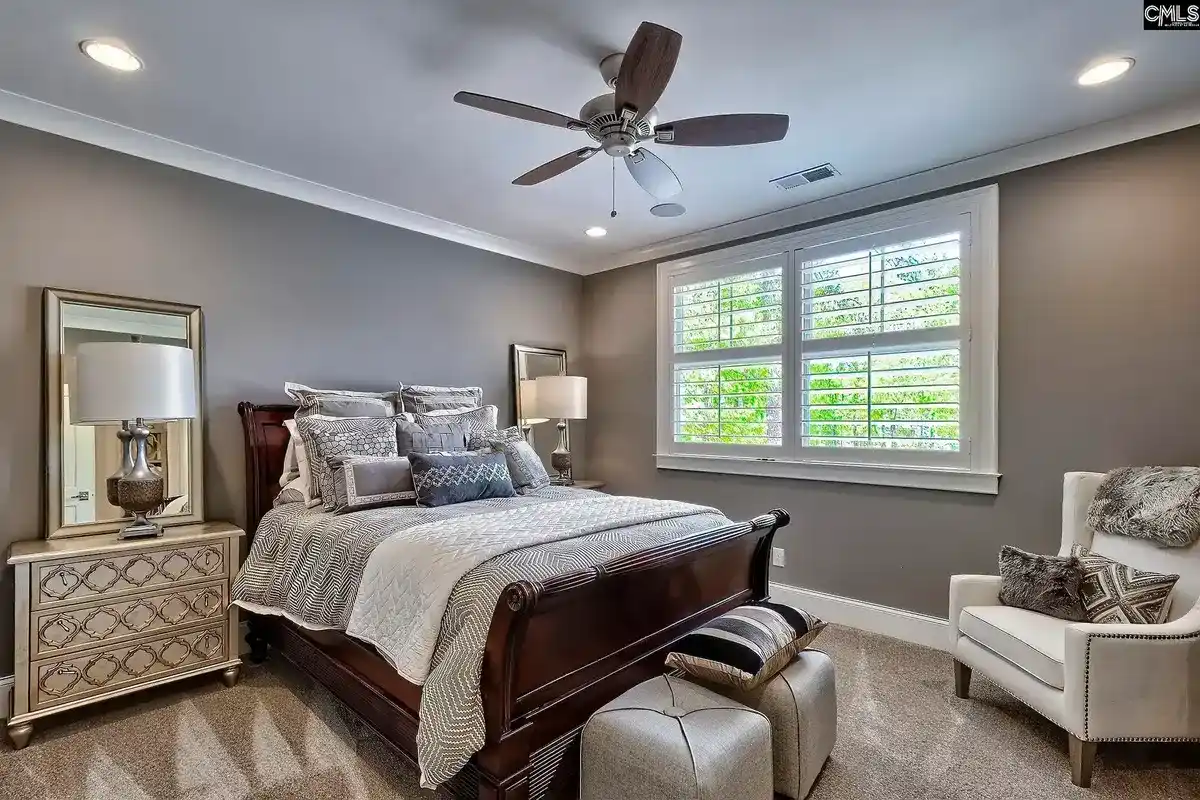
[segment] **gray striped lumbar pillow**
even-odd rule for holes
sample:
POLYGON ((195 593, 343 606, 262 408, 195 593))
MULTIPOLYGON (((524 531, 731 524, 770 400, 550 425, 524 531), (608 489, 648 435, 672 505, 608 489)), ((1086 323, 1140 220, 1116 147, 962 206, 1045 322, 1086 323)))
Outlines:
POLYGON ((676 642, 667 656, 667 666, 679 669, 698 678, 746 690, 754 688, 772 677, 784 667, 802 650, 810 644, 827 624, 807 612, 784 604, 763 601, 739 607, 715 619, 676 642))

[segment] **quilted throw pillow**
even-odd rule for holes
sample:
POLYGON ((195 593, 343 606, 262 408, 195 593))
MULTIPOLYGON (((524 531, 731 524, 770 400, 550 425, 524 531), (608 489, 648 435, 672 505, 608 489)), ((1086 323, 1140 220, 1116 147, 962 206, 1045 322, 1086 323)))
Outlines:
POLYGON ((423 427, 438 425, 457 425, 464 429, 468 437, 474 434, 495 431, 497 426, 498 408, 492 404, 475 408, 439 414, 430 414, 416 413, 412 415, 415 423, 423 427))
POLYGON ((483 391, 481 387, 446 387, 419 385, 402 386, 400 392, 402 411, 418 414, 444 410, 460 410, 466 408, 476 408, 482 405, 483 391))
POLYGON ((464 428, 456 424, 447 424, 431 423, 423 425, 401 418, 396 422, 396 432, 398 455, 405 456, 415 452, 423 453, 436 452, 461 452, 467 450, 467 434, 464 428))
POLYGON ((485 499, 516 496, 504 455, 500 453, 474 453, 452 454, 412 453, 410 458, 418 506, 433 507, 485 499))
POLYGON ((1084 573, 1077 557, 1044 556, 1028 553, 1012 546, 1004 546, 999 553, 999 569, 1002 582, 999 599, 1002 604, 1036 612, 1064 620, 1082 622, 1088 619, 1080 598, 1080 588, 1084 573))
POLYGON ((335 390, 315 389, 301 384, 289 382, 284 387, 285 393, 299 405, 295 418, 317 415, 336 417, 379 417, 392 416, 398 413, 400 400, 398 392, 361 392, 345 390, 335 390))
POLYGON ((755 688, 777 674, 826 627, 826 623, 803 610, 779 603, 761 601, 737 608, 715 619, 676 642, 667 656, 666 665, 701 679, 746 690, 755 688))
POLYGON ((417 500, 410 460, 404 457, 349 456, 335 459, 331 462, 333 487, 335 498, 335 513, 343 513, 402 504, 412 504, 417 500))
POLYGON ((472 433, 468 442, 468 449, 476 451, 492 447, 495 442, 516 442, 525 440, 524 435, 518 426, 512 426, 505 429, 483 431, 472 433))
POLYGON ((313 415, 295 420, 296 427, 306 450, 311 476, 310 495, 318 497, 326 510, 334 510, 336 503, 332 479, 331 460, 347 456, 397 457, 396 417, 363 417, 341 418, 313 415))
POLYGON ((1155 624, 1164 621, 1169 612, 1170 594, 1180 575, 1164 575, 1136 569, 1092 552, 1083 546, 1076 543, 1071 552, 1080 562, 1083 572, 1080 594, 1089 621, 1095 623, 1155 624))
POLYGON ((1110 534, 1146 539, 1167 547, 1188 547, 1200 538, 1200 467, 1129 467, 1115 470, 1107 474, 1101 483, 1088 509, 1087 524, 1094 530, 1110 534))

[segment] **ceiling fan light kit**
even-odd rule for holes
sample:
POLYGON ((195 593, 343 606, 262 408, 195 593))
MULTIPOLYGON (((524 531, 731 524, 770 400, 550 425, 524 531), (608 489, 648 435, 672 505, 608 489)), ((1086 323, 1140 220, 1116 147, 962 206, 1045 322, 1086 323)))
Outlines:
POLYGON ((615 91, 598 96, 584 104, 577 118, 520 103, 470 92, 457 92, 455 102, 501 115, 587 133, 599 146, 582 148, 542 164, 512 181, 515 185, 532 186, 561 174, 601 152, 624 161, 631 176, 649 195, 664 200, 680 194, 683 185, 668 165, 644 146, 649 143, 676 146, 734 146, 779 141, 786 136, 790 120, 785 114, 734 114, 699 117, 658 124, 657 103, 672 76, 680 51, 683 36, 669 28, 644 21, 635 33, 625 53, 609 55, 599 63, 602 80, 615 91))

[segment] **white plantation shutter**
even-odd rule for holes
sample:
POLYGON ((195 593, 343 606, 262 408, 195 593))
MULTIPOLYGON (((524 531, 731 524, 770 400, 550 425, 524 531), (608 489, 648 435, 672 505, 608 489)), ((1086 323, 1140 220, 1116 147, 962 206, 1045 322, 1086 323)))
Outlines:
POLYGON ((998 194, 989 187, 659 265, 658 467, 664 468, 911 486, 995 493, 997 485, 996 432, 997 246, 998 194))
POLYGON ((962 453, 966 447, 961 426, 962 328, 961 324, 962 254, 967 234, 956 221, 946 221, 799 251, 797 255, 801 324, 799 385, 800 447, 805 448, 874 448, 932 454, 962 453))
POLYGON ((774 254, 747 261, 734 263, 697 275, 683 275, 671 286, 671 396, 670 413, 672 442, 692 452, 729 452, 734 450, 770 448, 782 446, 784 419, 783 351, 786 325, 785 304, 785 280, 786 254, 774 254))

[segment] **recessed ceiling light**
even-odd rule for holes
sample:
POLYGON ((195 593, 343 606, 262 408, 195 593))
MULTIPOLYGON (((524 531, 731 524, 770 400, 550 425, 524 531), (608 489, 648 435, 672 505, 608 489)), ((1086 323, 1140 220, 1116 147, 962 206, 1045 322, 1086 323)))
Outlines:
POLYGON ((1082 86, 1090 86, 1102 84, 1119 78, 1131 69, 1135 63, 1134 59, 1126 57, 1108 59, 1094 64, 1083 71, 1078 77, 1078 84, 1082 86))
POLYGON ((130 72, 137 71, 143 68, 143 62, 125 45, 117 40, 107 39, 90 39, 79 42, 79 48, 84 54, 103 65, 122 72, 130 72))
POLYGON ((607 230, 604 227, 594 226, 586 229, 585 234, 590 237, 595 238, 603 237, 607 234, 607 230))

